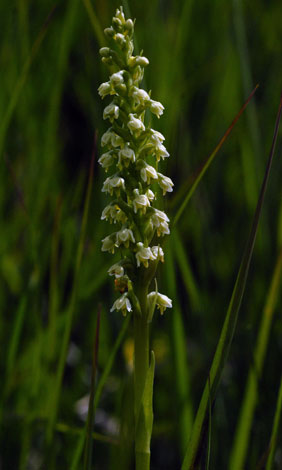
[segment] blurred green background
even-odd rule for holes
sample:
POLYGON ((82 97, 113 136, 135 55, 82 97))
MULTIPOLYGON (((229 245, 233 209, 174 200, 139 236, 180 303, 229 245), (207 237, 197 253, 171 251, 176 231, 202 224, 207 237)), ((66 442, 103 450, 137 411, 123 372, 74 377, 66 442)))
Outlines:
MULTIPOLYGON (((106 271, 113 263, 113 256, 100 252, 101 239, 110 233, 110 225, 100 221, 100 214, 108 199, 100 192, 105 175, 97 163, 100 152, 99 139, 108 126, 102 119, 104 104, 96 92, 100 83, 107 80, 107 70, 100 61, 99 48, 106 44, 103 34, 120 2, 112 0, 73 0, 57 2, 16 0, 0 3, 1 50, 0 127, 0 201, 1 227, 0 238, 1 440, 0 469, 71 469, 79 450, 87 403, 79 401, 89 393, 92 355, 97 312, 101 308, 101 326, 97 381, 104 370, 124 321, 118 313, 108 313, 117 295, 106 271), (93 184, 90 196, 87 225, 83 228, 91 161, 94 152, 95 158, 93 184)), ((282 14, 280 1, 205 0, 193 1, 132 0, 123 4, 126 15, 136 19, 136 51, 143 50, 150 63, 145 72, 144 88, 165 105, 164 116, 152 125, 166 136, 166 145, 171 157, 163 171, 175 182, 175 191, 163 204, 172 219, 197 171, 216 145, 255 85, 261 84, 255 96, 215 159, 165 246, 166 261, 159 271, 158 289, 173 298, 174 308, 162 317, 155 315, 152 327, 152 342, 157 358, 154 401, 155 421, 152 446, 152 469, 179 469, 190 430, 217 342, 251 223, 270 147, 281 90, 282 14)), ((257 334, 271 279, 282 245, 281 130, 251 268, 234 341, 213 411, 211 442, 211 469, 227 469, 249 368, 253 366, 257 334)), ((132 446, 130 429, 132 340, 130 325, 116 356, 97 407, 93 460, 95 469, 132 469, 132 446), (117 444, 120 421, 124 444, 117 444)), ((251 428, 246 468, 256 468, 269 443, 281 372, 282 334, 280 282, 265 362, 258 386, 258 402, 251 428)), ((282 443, 280 439, 273 468, 282 468, 282 443)), ((201 466, 205 468, 205 444, 201 466)))

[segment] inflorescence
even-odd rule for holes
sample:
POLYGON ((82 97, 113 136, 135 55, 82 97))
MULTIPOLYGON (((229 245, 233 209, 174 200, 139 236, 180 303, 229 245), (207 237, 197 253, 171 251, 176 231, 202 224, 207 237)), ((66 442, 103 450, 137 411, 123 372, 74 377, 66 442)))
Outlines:
MULTIPOLYGON (((156 195, 152 185, 156 183, 161 188, 163 195, 173 190, 173 181, 158 171, 159 161, 168 158, 169 154, 163 143, 165 139, 161 133, 145 124, 145 114, 148 110, 159 118, 163 114, 164 108, 160 102, 151 99, 151 94, 139 87, 143 77, 144 69, 149 63, 148 59, 142 55, 133 56, 133 42, 134 22, 130 19, 126 20, 121 6, 113 18, 111 27, 105 29, 105 34, 112 42, 113 48, 103 47, 100 51, 103 61, 111 70, 109 81, 101 84, 98 91, 102 99, 109 95, 114 99, 104 109, 103 118, 109 120, 111 126, 102 136, 101 145, 106 150, 98 160, 106 172, 110 171, 110 176, 106 178, 101 191, 110 194, 113 198, 103 211, 101 218, 119 226, 119 229, 102 240, 102 250, 111 252, 120 251, 122 259, 111 267, 108 272, 115 277, 116 288, 123 294, 114 303, 111 310, 121 310, 124 315, 131 310, 140 310, 139 300, 134 291, 135 280, 141 275, 146 277, 149 284, 152 279, 159 261, 164 262, 164 252, 160 245, 161 237, 170 233, 169 226, 169 219, 165 213, 155 207, 156 195)), ((147 295, 147 304, 148 310, 157 306, 162 314, 166 307, 172 307, 172 301, 166 296, 154 291, 147 295)))

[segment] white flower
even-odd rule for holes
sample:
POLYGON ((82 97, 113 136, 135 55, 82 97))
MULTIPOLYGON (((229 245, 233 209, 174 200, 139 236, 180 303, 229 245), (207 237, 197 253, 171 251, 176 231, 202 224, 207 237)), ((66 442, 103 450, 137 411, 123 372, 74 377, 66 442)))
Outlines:
POLYGON ((132 310, 132 309, 130 301, 127 296, 127 293, 124 293, 122 296, 115 301, 110 311, 112 312, 115 310, 121 310, 123 315, 126 316, 127 312, 133 311, 132 310))
POLYGON ((104 110, 103 115, 103 119, 109 119, 111 123, 112 122, 119 117, 119 107, 113 103, 110 103, 104 110))
POLYGON ((154 200, 155 198, 155 196, 152 190, 150 189, 148 189, 145 194, 146 194, 146 195, 150 201, 154 200))
POLYGON ((169 219, 165 213, 165 212, 159 210, 155 208, 154 207, 154 212, 152 216, 151 217, 152 222, 155 227, 159 227, 159 225, 163 222, 169 222, 169 219))
POLYGON ((159 161, 161 157, 162 159, 167 158, 170 156, 168 152, 163 144, 157 144, 155 148, 156 157, 157 161, 159 161))
POLYGON ((140 209, 145 215, 146 211, 146 207, 148 207, 150 206, 150 202, 147 196, 148 195, 142 194, 140 196, 138 188, 137 190, 136 188, 133 192, 135 196, 133 200, 133 204, 134 212, 137 213, 137 210, 140 209))
POLYGON ((140 135, 141 131, 145 131, 145 127, 143 123, 140 119, 135 117, 131 112, 129 115, 130 120, 127 124, 127 125, 131 133, 131 134, 135 134, 136 136, 140 135))
POLYGON ((122 229, 116 233, 116 242, 119 247, 121 245, 119 244, 124 244, 127 249, 129 246, 130 241, 134 243, 135 243, 135 239, 133 233, 131 229, 122 229))
POLYGON ((150 102, 150 108, 151 112, 157 116, 158 118, 162 115, 164 110, 164 107, 160 102, 152 100, 150 102))
POLYGON ((122 46, 126 44, 126 40, 123 34, 119 33, 117 33, 114 38, 118 43, 122 46))
POLYGON ((122 162, 122 160, 124 160, 125 166, 128 167, 130 161, 133 162, 135 162, 135 154, 133 149, 132 149, 127 145, 125 145, 125 147, 119 151, 119 164, 123 163, 122 162))
POLYGON ((124 83, 124 79, 123 75, 124 71, 123 70, 118 72, 117 72, 111 75, 110 78, 110 82, 113 86, 122 84, 124 83))
POLYGON ((119 8, 121 9, 117 9, 115 15, 116 19, 117 18, 123 23, 125 22, 125 18, 122 7, 119 8))
POLYGON ((106 237, 102 240, 102 246, 101 250, 104 251, 109 251, 112 253, 114 253, 114 249, 116 245, 116 233, 114 233, 106 237))
POLYGON ((109 268, 108 272, 110 276, 114 275, 117 279, 123 276, 124 274, 124 269, 121 265, 117 264, 115 264, 109 268))
POLYGON ((114 160, 113 154, 110 152, 105 152, 107 153, 102 154, 98 161, 99 163, 105 170, 107 173, 108 168, 113 164, 114 160))
POLYGON ((163 236, 167 234, 170 234, 169 226, 168 226, 167 222, 162 222, 157 229, 157 235, 159 236, 163 236))
POLYGON ((148 65, 149 64, 149 60, 146 57, 142 56, 136 56, 135 59, 135 64, 140 66, 144 66, 143 67, 148 65))
POLYGON ((142 168, 140 173, 143 180, 143 181, 148 183, 149 185, 151 179, 156 179, 158 178, 158 174, 154 167, 151 166, 146 163, 145 162, 145 166, 142 168))
POLYGON ((102 99, 109 94, 110 94, 111 90, 111 86, 109 82, 105 82, 100 85, 98 89, 98 92, 102 99))
POLYGON ((114 147, 122 147, 124 146, 124 142, 122 138, 114 132, 109 129, 102 135, 101 142, 102 147, 106 146, 107 145, 111 145, 114 147))
POLYGON ((127 221, 127 217, 125 213, 116 205, 109 205, 104 208, 104 209, 101 216, 101 220, 110 220, 110 223, 115 222, 113 223, 119 222, 124 223, 127 221))
POLYGON ((132 95, 135 100, 138 104, 142 104, 145 102, 150 101, 150 97, 146 91, 142 89, 140 89, 136 87, 132 87, 133 90, 132 95))
POLYGON ((149 265, 148 260, 155 260, 156 258, 152 251, 150 247, 144 247, 144 245, 142 242, 138 242, 137 245, 138 248, 137 249, 136 255, 137 265, 139 267, 141 262, 143 263, 145 267, 148 267, 149 265))
POLYGON ((158 173, 158 182, 163 191, 163 195, 167 194, 165 193, 167 192, 171 192, 173 191, 173 187, 174 185, 172 181, 169 177, 165 176, 160 173, 158 173))
POLYGON ((161 315, 163 314, 165 309, 168 308, 172 308, 172 300, 168 297, 155 291, 153 291, 147 295, 147 299, 150 305, 151 304, 154 302, 156 302, 156 304, 160 311, 161 315))
POLYGON ((116 190, 118 195, 120 194, 120 189, 125 189, 124 180, 124 179, 118 176, 114 176, 112 177, 108 177, 105 181, 102 188, 102 192, 107 192, 113 195, 113 191, 116 190))
POLYGON ((154 255, 156 259, 161 260, 159 261, 164 262, 164 254, 163 249, 159 246, 154 246, 151 248, 153 255, 154 255))
POLYGON ((165 139, 165 137, 158 131, 151 129, 151 141, 152 141, 154 145, 158 145, 164 141, 165 139))

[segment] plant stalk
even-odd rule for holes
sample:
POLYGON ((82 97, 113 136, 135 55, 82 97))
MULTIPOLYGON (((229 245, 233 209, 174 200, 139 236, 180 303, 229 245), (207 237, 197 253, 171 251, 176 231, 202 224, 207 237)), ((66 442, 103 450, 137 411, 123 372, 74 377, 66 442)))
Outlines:
POLYGON ((143 399, 147 375, 149 368, 149 324, 147 318, 147 309, 146 305, 147 291, 144 287, 140 293, 139 298, 142 314, 141 316, 137 314, 134 315, 134 405, 135 427, 135 452, 136 470, 150 470, 150 449, 148 445, 151 438, 151 432, 143 421, 141 416, 143 411, 143 399))

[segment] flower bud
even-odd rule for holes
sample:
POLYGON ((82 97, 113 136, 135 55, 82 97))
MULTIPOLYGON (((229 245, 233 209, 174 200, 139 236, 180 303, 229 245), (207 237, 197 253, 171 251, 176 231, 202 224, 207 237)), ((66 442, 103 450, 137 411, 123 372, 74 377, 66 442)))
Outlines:
POLYGON ((103 57, 108 57, 112 54, 110 54, 111 52, 109 47, 102 47, 99 51, 100 55, 103 57))

